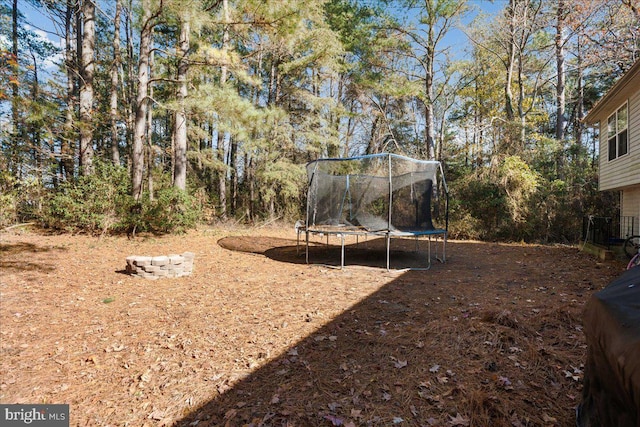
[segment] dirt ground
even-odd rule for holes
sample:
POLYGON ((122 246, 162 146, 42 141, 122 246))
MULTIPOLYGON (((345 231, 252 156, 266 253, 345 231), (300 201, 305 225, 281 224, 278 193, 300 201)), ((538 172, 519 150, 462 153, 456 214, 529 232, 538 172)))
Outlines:
POLYGON ((0 403, 68 403, 71 426, 574 426, 576 406, 580 403, 586 348, 581 314, 586 300, 624 270, 621 262, 600 262, 572 247, 449 241, 446 263, 435 262, 427 272, 396 269, 424 262, 426 242, 416 256, 413 241, 392 241, 392 271, 384 269, 384 243, 375 239, 347 240, 346 267, 339 269, 340 251, 336 239, 315 238, 310 250, 311 265, 296 250, 296 235, 291 224, 253 229, 223 227, 202 229, 180 236, 94 237, 44 234, 19 228, 0 233, 0 403), (196 268, 191 276, 153 281, 124 274, 128 255, 166 255, 194 251, 196 268))

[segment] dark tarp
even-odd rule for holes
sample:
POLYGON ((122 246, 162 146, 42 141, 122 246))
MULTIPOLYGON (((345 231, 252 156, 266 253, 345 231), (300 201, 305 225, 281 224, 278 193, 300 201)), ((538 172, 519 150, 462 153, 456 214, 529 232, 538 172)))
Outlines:
POLYGON ((584 328, 587 344, 587 359, 585 367, 582 402, 577 412, 577 426, 582 427, 608 426, 615 427, 640 427, 640 268, 632 268, 613 281, 604 289, 592 295, 586 306, 584 316, 584 328))

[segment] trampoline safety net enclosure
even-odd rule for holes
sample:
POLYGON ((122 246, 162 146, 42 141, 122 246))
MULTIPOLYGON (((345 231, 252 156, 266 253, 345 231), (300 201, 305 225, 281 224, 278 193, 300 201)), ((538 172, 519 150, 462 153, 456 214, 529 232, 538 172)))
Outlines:
POLYGON ((430 265, 431 237, 442 237, 443 255, 444 259, 448 221, 448 191, 440 162, 419 160, 395 154, 385 153, 346 158, 326 158, 307 163, 308 184, 307 209, 305 228, 307 239, 307 262, 310 233, 342 236, 342 265, 344 265, 344 235, 372 234, 387 237, 387 268, 389 268, 389 240, 393 237, 429 237, 429 252, 427 269, 430 265), (433 202, 435 188, 443 188, 445 197, 444 221, 439 228, 434 225, 433 202))

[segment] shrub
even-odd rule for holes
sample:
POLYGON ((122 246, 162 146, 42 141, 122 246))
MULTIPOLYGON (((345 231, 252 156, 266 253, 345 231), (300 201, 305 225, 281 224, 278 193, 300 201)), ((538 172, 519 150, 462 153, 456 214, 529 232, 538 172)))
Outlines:
POLYGON ((5 227, 18 222, 31 221, 39 217, 42 205, 42 201, 45 190, 40 180, 33 176, 21 179, 14 177, 7 171, 0 171, 0 228, 5 227))
POLYGON ((168 187, 157 191, 154 201, 150 199, 146 193, 139 207, 140 212, 133 212, 129 217, 129 225, 135 225, 138 230, 159 233, 183 232, 191 228, 195 227, 202 216, 200 208, 195 197, 191 196, 186 192, 173 187, 168 187))
POLYGON ((80 177, 76 182, 68 182, 61 185, 47 200, 41 216, 41 220, 44 226, 57 230, 71 232, 84 232, 95 234, 126 229, 128 225, 123 221, 133 204, 133 200, 130 194, 130 182, 126 168, 97 162, 94 175, 80 177))
POLYGON ((489 239, 495 239, 503 227, 504 218, 508 218, 508 206, 505 193, 499 184, 485 176, 477 176, 471 175, 463 179, 457 181, 451 185, 452 194, 450 199, 451 219, 450 223, 454 236, 462 238, 489 239))
POLYGON ((17 208, 18 200, 16 188, 17 188, 17 180, 5 171, 0 171, 0 228, 4 227, 13 223, 17 220, 17 208))
POLYGON ((157 191, 153 201, 146 192, 137 203, 130 194, 130 179, 126 168, 99 162, 96 166, 94 175, 80 177, 77 181, 63 184, 48 199, 41 218, 43 225, 56 230, 77 233, 81 232, 93 234, 149 232, 160 233, 183 232, 196 226, 201 217, 201 211, 195 198, 185 192, 173 187, 162 188, 157 191))

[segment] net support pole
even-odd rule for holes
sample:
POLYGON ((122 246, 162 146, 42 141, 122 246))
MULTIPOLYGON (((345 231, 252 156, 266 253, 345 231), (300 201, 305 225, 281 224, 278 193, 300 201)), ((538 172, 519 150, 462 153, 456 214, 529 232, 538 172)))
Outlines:
POLYGON ((309 264, 309 234, 310 234, 308 229, 309 228, 305 229, 305 238, 306 244, 305 249, 306 263, 309 264))
POLYGON ((391 154, 388 154, 388 174, 389 194, 388 217, 388 226, 386 232, 386 263, 387 271, 391 270, 390 269, 390 243, 391 237, 392 211, 393 184, 392 181, 392 167, 391 154))
POLYGON ((389 194, 388 217, 388 221, 387 232, 388 234, 391 230, 392 218, 392 192, 393 188, 392 179, 392 169, 391 154, 388 154, 388 174, 389 194))
POLYGON ((385 234, 386 242, 386 266, 388 272, 390 269, 390 244, 391 236, 389 231, 388 230, 385 234))

